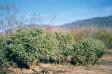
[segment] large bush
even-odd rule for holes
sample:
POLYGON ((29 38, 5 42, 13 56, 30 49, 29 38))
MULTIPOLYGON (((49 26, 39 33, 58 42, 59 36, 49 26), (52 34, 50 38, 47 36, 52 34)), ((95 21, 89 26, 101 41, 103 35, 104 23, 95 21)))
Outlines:
POLYGON ((6 40, 4 44, 5 45, 5 49, 7 52, 7 57, 11 60, 9 61, 13 61, 17 66, 23 67, 21 66, 27 67, 31 65, 35 59, 35 55, 34 54, 36 53, 34 53, 36 49, 34 46, 34 42, 32 40, 33 36, 32 38, 30 32, 28 29, 20 29, 18 30, 7 39, 6 40))
POLYGON ((30 28, 32 29, 26 28, 22 28, 18 29, 14 32, 10 34, 9 35, 9 36, 3 39, 1 37, 0 44, 0 63, 2 66, 11 65, 13 64, 18 66, 19 67, 25 67, 29 68, 30 66, 39 62, 50 63, 64 63, 81 64, 94 64, 99 60, 97 59, 101 58, 104 52, 103 50, 104 48, 104 44, 100 40, 88 38, 89 39, 84 39, 80 41, 76 42, 75 43, 74 35, 73 35, 69 33, 66 34, 62 33, 50 33, 41 29, 37 28, 30 28))
POLYGON ((74 58, 72 59, 72 63, 77 64, 94 64, 101 58, 104 53, 105 46, 104 43, 99 40, 90 38, 85 38, 87 39, 83 39, 78 43, 76 43, 73 45, 74 49, 72 54, 74 58))
POLYGON ((72 35, 68 33, 67 34, 61 33, 56 33, 56 38, 58 42, 58 46, 59 54, 61 54, 60 59, 60 61, 58 62, 63 63, 67 63, 68 58, 67 60, 67 58, 70 56, 71 56, 72 49, 71 51, 72 47, 73 49, 72 45, 74 42, 75 41, 72 35))
POLYGON ((4 45, 5 39, 6 41, 7 36, 4 36, 2 33, 0 36, 0 67, 6 67, 10 66, 10 62, 11 63, 6 55, 8 53, 3 49, 5 49, 4 45))
POLYGON ((4 55, 6 54, 1 45, 0 47, 0 67, 4 67, 9 66, 9 62, 7 57, 4 55))
POLYGON ((48 33, 42 30, 42 29, 35 28, 31 29, 24 28, 20 29, 19 29, 7 39, 6 40, 4 44, 5 51, 7 51, 7 57, 9 57, 10 61, 13 61, 17 66, 24 67, 28 67, 37 62, 39 62, 39 60, 42 62, 50 62, 50 59, 56 60, 57 54, 58 53, 57 48, 57 44, 56 39, 54 34, 48 33))

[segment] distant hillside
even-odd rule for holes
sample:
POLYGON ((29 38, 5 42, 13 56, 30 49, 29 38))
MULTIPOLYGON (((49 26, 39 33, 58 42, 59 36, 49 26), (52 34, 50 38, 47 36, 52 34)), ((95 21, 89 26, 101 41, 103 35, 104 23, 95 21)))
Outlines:
POLYGON ((97 17, 83 20, 76 21, 69 23, 61 25, 60 27, 69 28, 82 27, 90 27, 88 26, 92 27, 90 26, 103 27, 112 27, 112 16, 108 16, 104 17, 97 17))

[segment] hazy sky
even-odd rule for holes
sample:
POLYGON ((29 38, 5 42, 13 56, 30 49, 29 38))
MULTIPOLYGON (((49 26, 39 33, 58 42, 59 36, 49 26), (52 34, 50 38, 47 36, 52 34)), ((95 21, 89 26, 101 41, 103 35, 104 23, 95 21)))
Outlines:
MULTIPOLYGON (((73 21, 83 19, 89 18, 93 17, 102 16, 112 15, 112 0, 0 0, 0 4, 9 2, 10 3, 15 3, 16 5, 19 9, 19 16, 20 14, 22 18, 27 19, 31 18, 31 16, 35 16, 34 17, 41 15, 39 16, 45 19, 39 20, 38 21, 39 22, 43 22, 44 20, 44 23, 57 25, 73 21)), ((37 19, 39 19, 38 17, 37 19)), ((38 20, 34 20, 36 21, 38 20)))

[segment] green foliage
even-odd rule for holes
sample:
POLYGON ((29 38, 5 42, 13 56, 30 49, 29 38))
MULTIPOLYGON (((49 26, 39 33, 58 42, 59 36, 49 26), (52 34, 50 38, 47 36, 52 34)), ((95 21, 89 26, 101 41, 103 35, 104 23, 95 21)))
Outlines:
POLYGON ((64 63, 68 63, 69 61, 68 57, 71 56, 71 51, 72 53, 71 49, 73 48, 72 45, 73 44, 75 40, 74 41, 73 35, 69 34, 60 33, 56 33, 56 38, 58 42, 58 46, 59 54, 62 56, 59 56, 59 63, 62 63, 60 64, 64 63))
POLYGON ((5 50, 4 51, 4 46, 5 36, 1 35, 0 36, 0 67, 8 67, 10 64, 9 60, 6 55, 7 54, 5 50))
POLYGON ((76 42, 73 46, 74 48, 73 57, 74 55, 74 60, 73 60, 75 64, 95 64, 99 59, 100 58, 101 58, 104 53, 105 46, 104 43, 99 40, 90 38, 85 39, 81 40, 78 44, 76 42))
POLYGON ((58 48, 60 51, 60 52, 63 56, 67 56, 71 54, 70 53, 69 50, 73 47, 71 46, 74 42, 74 40, 72 35, 66 34, 67 35, 60 33, 56 33, 56 37, 58 41, 58 48))
POLYGON ((47 33, 45 32, 41 29, 37 29, 33 28, 34 29, 21 28, 23 29, 19 29, 7 39, 6 40, 4 44, 5 51, 7 51, 7 56, 11 62, 12 61, 15 62, 17 66, 22 67, 28 67, 37 62, 39 62, 40 59, 44 60, 45 63, 48 59, 48 63, 52 57, 52 59, 55 59, 55 56, 56 58, 58 51, 57 52, 58 47, 57 49, 57 44, 56 39, 54 34, 47 33))
POLYGON ((3 49, 2 50, 2 46, 0 46, 0 67, 5 67, 9 65, 8 62, 9 64, 8 59, 5 55, 5 53, 3 49))
POLYGON ((103 42, 100 41, 95 39, 86 39, 76 42, 75 43, 74 35, 73 35, 69 33, 66 34, 62 33, 50 33, 38 28, 30 28, 32 29, 26 28, 19 28, 21 29, 17 29, 16 32, 12 33, 7 37, 3 39, 2 37, 0 40, 0 62, 2 66, 6 65, 10 65, 14 64, 18 66, 19 67, 24 67, 29 68, 30 66, 39 62, 50 63, 64 63, 69 62, 67 63, 82 64, 94 64, 99 60, 97 59, 101 58, 104 52, 103 49, 104 49, 104 45, 103 42))
POLYGON ((20 67, 25 66, 26 67, 30 66, 33 62, 35 58, 34 53, 32 53, 36 51, 33 51, 37 49, 33 46, 32 38, 30 34, 30 33, 31 32, 26 29, 19 29, 21 30, 17 30, 16 33, 12 34, 7 40, 6 38, 5 45, 5 49, 7 52, 7 57, 9 57, 9 59, 15 63, 16 63, 16 65, 20 67))
POLYGON ((112 34, 108 32, 104 31, 99 31, 101 32, 96 33, 95 38, 102 40, 106 45, 108 48, 112 48, 112 34))

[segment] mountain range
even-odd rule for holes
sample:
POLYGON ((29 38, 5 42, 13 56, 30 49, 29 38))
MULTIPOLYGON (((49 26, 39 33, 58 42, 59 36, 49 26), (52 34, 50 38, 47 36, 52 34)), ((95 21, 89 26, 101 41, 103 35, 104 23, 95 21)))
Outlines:
POLYGON ((68 23, 66 23, 60 26, 60 27, 67 28, 71 28, 84 27, 112 27, 112 15, 108 16, 102 17, 96 17, 82 20, 75 21, 68 23))

